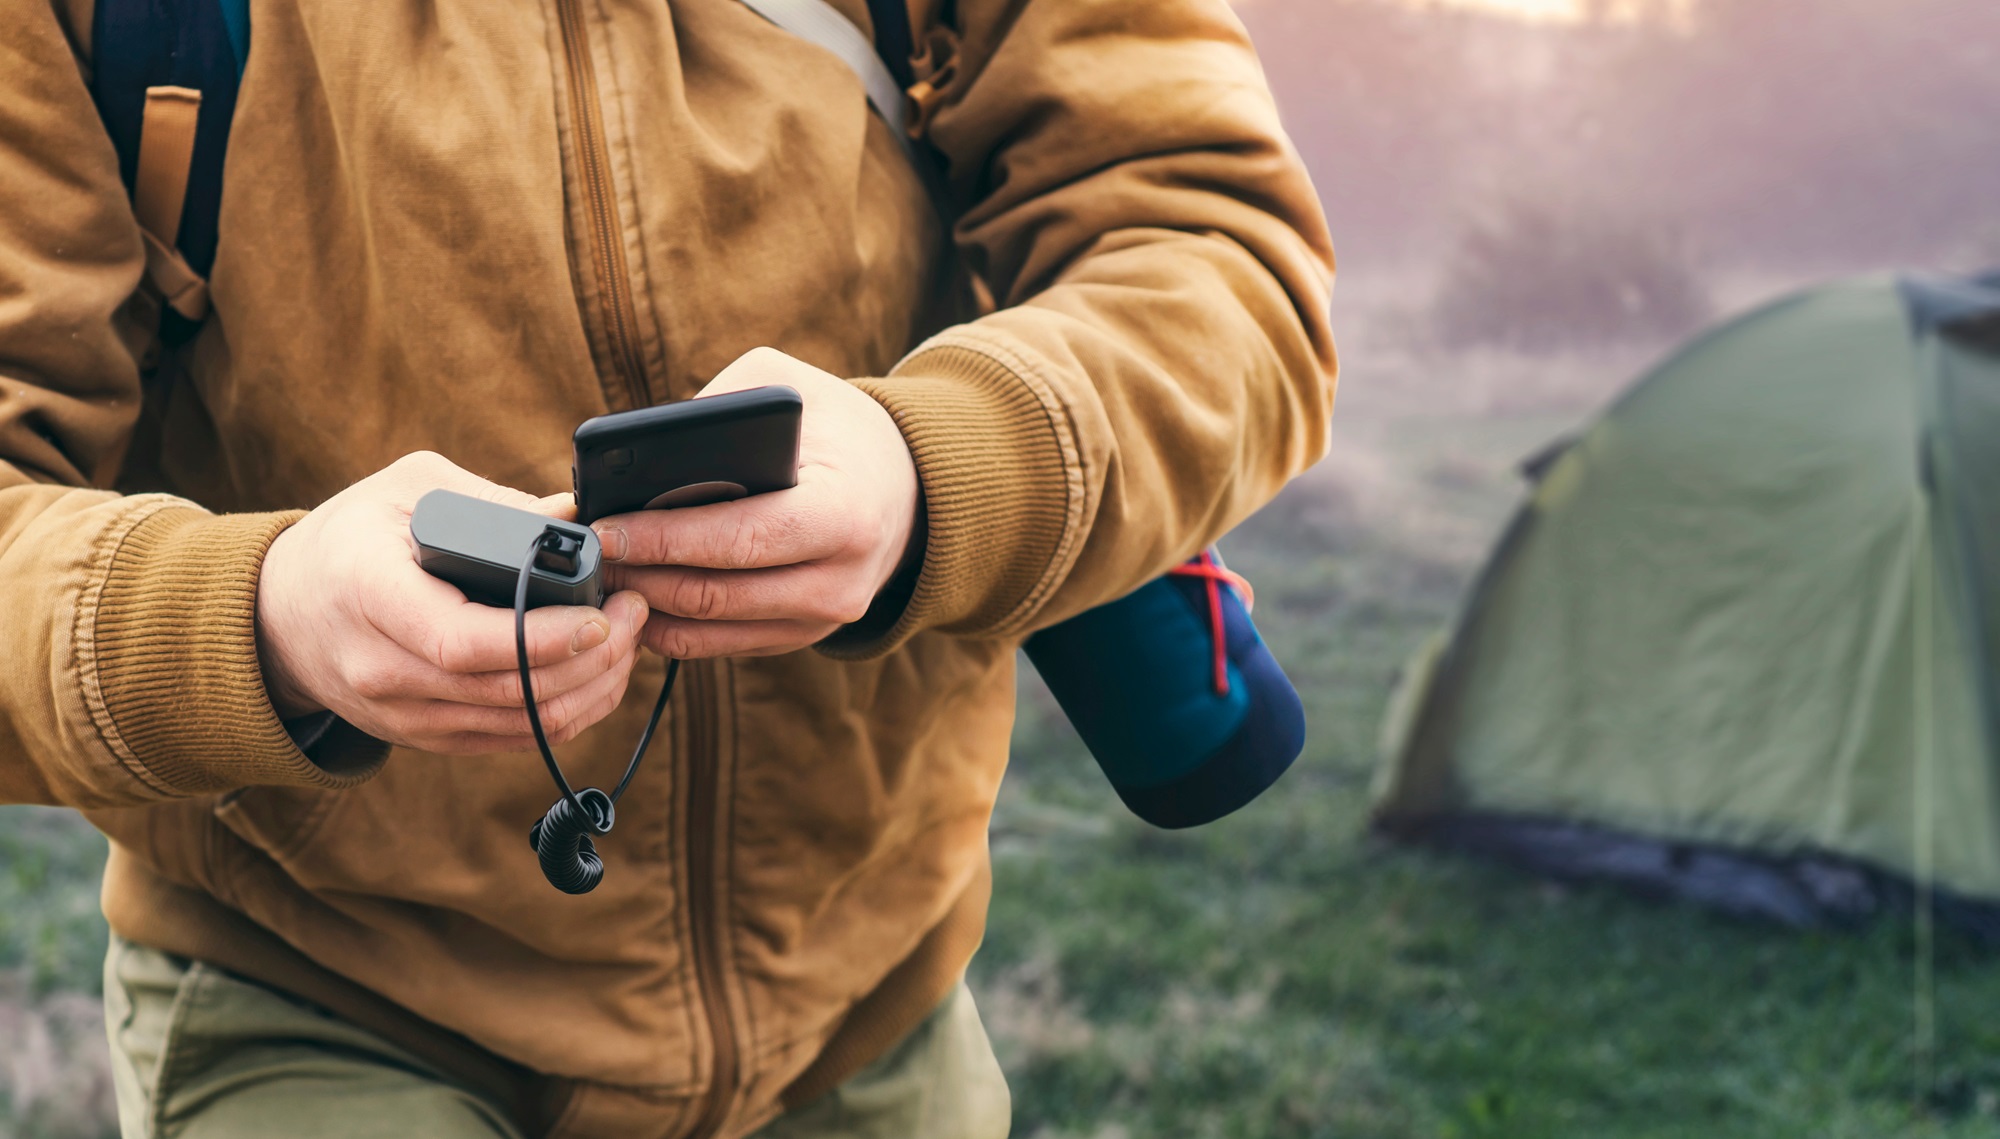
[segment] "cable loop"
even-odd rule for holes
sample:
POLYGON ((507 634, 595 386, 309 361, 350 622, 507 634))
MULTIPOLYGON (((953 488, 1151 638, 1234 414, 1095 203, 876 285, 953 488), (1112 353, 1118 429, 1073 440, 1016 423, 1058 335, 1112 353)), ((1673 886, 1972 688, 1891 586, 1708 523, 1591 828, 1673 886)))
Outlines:
POLYGON ((579 817, 568 798, 559 799, 530 830, 530 841, 545 877, 558 889, 568 894, 582 894, 592 891, 602 879, 604 866, 589 835, 608 833, 614 817, 614 807, 607 795, 597 788, 586 788, 575 798, 589 817, 579 817))
POLYGON ((605 868, 591 837, 609 834, 615 821, 615 803, 628 788, 649 747, 674 686, 680 662, 669 659, 661 690, 627 767, 610 795, 593 786, 574 792, 555 757, 544 730, 533 689, 525 629, 528 590, 536 560, 545 540, 555 531, 545 530, 531 543, 517 579, 514 601, 517 665, 531 732, 551 777, 562 796, 530 830, 529 839, 545 877, 555 888, 572 895, 591 892, 601 882, 605 868))

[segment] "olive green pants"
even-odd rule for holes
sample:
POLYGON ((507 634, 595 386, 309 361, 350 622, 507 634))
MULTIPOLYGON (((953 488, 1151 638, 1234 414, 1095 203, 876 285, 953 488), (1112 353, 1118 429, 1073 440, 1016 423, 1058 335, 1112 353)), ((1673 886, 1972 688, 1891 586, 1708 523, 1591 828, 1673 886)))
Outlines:
MULTIPOLYGON (((522 1139, 499 1108, 378 1036, 304 1003, 214 968, 114 938, 105 966, 106 1017, 123 1139, 522 1139)), ((962 985, 896 1048, 822 1098, 768 1124, 755 1139, 1005 1139, 1011 1101, 970 995, 962 985)))

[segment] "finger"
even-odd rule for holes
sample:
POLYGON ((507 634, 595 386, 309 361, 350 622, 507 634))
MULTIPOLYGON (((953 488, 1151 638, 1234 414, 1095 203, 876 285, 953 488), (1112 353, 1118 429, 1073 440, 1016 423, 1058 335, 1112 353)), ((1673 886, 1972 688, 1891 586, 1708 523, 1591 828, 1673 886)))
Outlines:
POLYGON ((595 523, 607 564, 670 565, 723 569, 767 568, 820 560, 844 553, 851 528, 848 509, 815 486, 805 485, 724 503, 668 510, 652 510, 610 517, 595 523))
POLYGON ((406 455, 385 469, 381 474, 403 490, 407 507, 412 507, 422 494, 432 489, 445 489, 506 506, 547 514, 540 506, 544 500, 520 490, 500 485, 468 471, 436 452, 423 451, 406 455))
POLYGON ((669 615, 705 621, 797 620, 841 625, 860 620, 868 611, 874 595, 860 575, 822 563, 769 569, 737 570, 712 570, 678 567, 609 567, 608 579, 642 594, 653 610, 669 615))
POLYGON ((697 396, 704 397, 777 384, 791 385, 805 396, 814 387, 826 382, 842 382, 835 376, 772 347, 761 346, 749 350, 727 366, 702 388, 697 396))
POLYGON ((644 637, 646 646, 671 659, 701 659, 721 657, 777 655, 809 647, 835 632, 840 626, 830 623, 780 620, 735 622, 695 621, 655 613, 648 619, 644 637))
POLYGON ((343 718, 365 733, 396 746, 443 754, 465 754, 479 752, 512 752, 532 749, 533 743, 523 712, 518 730, 507 724, 498 731, 472 731, 461 729, 460 706, 437 700, 397 698, 370 700, 364 707, 347 712, 343 718))
POLYGON ((534 745, 530 736, 503 736, 469 732, 430 736, 421 739, 399 740, 394 742, 426 752, 443 755, 469 755, 514 753, 532 750, 534 745))
POLYGON ((567 724, 550 735, 552 745, 566 743, 600 722, 615 711, 625 699, 638 658, 636 651, 615 685, 609 685, 593 690, 581 690, 577 695, 577 705, 567 724))
POLYGON ((530 509, 536 513, 561 520, 574 521, 576 517, 576 500, 573 492, 566 491, 538 499, 530 509))
POLYGON ((552 745, 564 743, 582 733, 616 708, 623 699, 638 658, 636 650, 622 658, 614 667, 585 685, 554 699, 538 702, 544 731, 552 745))
MULTIPOLYGON (((355 678, 352 684, 357 694, 370 699, 401 698, 499 708, 520 708, 523 703, 523 691, 518 668, 459 675, 441 671, 435 664, 403 651, 395 664, 355 678)), ((570 692, 596 678, 632 647, 619 645, 615 639, 557 664, 530 669, 533 689, 538 699, 545 700, 570 692)))
MULTIPOLYGON (((603 612, 612 625, 609 639, 563 661, 530 669, 532 685, 538 700, 547 700, 583 686, 637 648, 649 610, 641 594, 629 591, 618 593, 607 599, 603 612)), ((445 673, 412 653, 404 658, 390 679, 388 690, 371 695, 397 695, 493 707, 520 708, 523 698, 518 667, 466 674, 445 673)))
MULTIPOLYGON (((531 727, 525 709, 519 705, 506 708, 431 700, 408 700, 392 705, 384 717, 393 723, 409 724, 408 734, 421 739, 439 739, 468 733, 513 740, 517 749, 532 747, 531 727)), ((536 705, 544 731, 553 743, 570 738, 602 717, 621 698, 638 657, 636 650, 614 661, 612 665, 580 687, 545 700, 538 691, 536 705)))
MULTIPOLYGON (((367 591, 362 610, 374 628, 413 655, 446 673, 463 674, 498 671, 517 666, 513 611, 470 602, 455 588, 408 562, 396 569, 386 587, 367 591)), ((610 640, 611 621, 600 609, 584 606, 546 606, 526 613, 525 630, 530 667, 557 664, 610 640)))
POLYGON ((598 722, 621 702, 638 659, 636 645, 633 651, 623 656, 609 669, 584 685, 560 696, 545 700, 538 698, 537 707, 545 734, 552 745, 566 742, 598 722))

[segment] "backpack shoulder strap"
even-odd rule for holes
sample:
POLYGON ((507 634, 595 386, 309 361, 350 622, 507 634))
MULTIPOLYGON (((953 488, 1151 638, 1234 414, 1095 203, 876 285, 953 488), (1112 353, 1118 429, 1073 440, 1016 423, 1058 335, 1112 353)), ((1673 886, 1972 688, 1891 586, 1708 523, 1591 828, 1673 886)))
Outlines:
POLYGON ((777 26, 832 53, 848 65, 860 79, 873 110, 887 123, 907 153, 915 154, 904 127, 907 118, 906 89, 910 85, 912 32, 905 0, 868 0, 876 35, 873 43, 856 25, 826 0, 741 0, 747 6, 777 26))
POLYGON ((206 277, 215 255, 224 158, 249 36, 248 0, 95 0, 91 93, 113 144, 147 245, 147 275, 172 312, 165 318, 168 340, 184 339, 207 313, 206 277))

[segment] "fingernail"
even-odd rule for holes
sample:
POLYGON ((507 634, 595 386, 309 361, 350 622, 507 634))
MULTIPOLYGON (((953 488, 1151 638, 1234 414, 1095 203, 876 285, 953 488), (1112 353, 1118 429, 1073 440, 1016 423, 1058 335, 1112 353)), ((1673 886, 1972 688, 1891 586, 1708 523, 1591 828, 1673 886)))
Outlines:
POLYGON ((628 536, 621 528, 608 526, 597 529, 605 561, 618 562, 623 561, 628 549, 628 536))
POLYGON ((591 620, 580 626, 572 637, 571 650, 573 655, 586 651, 604 642, 609 632, 604 622, 591 620))

